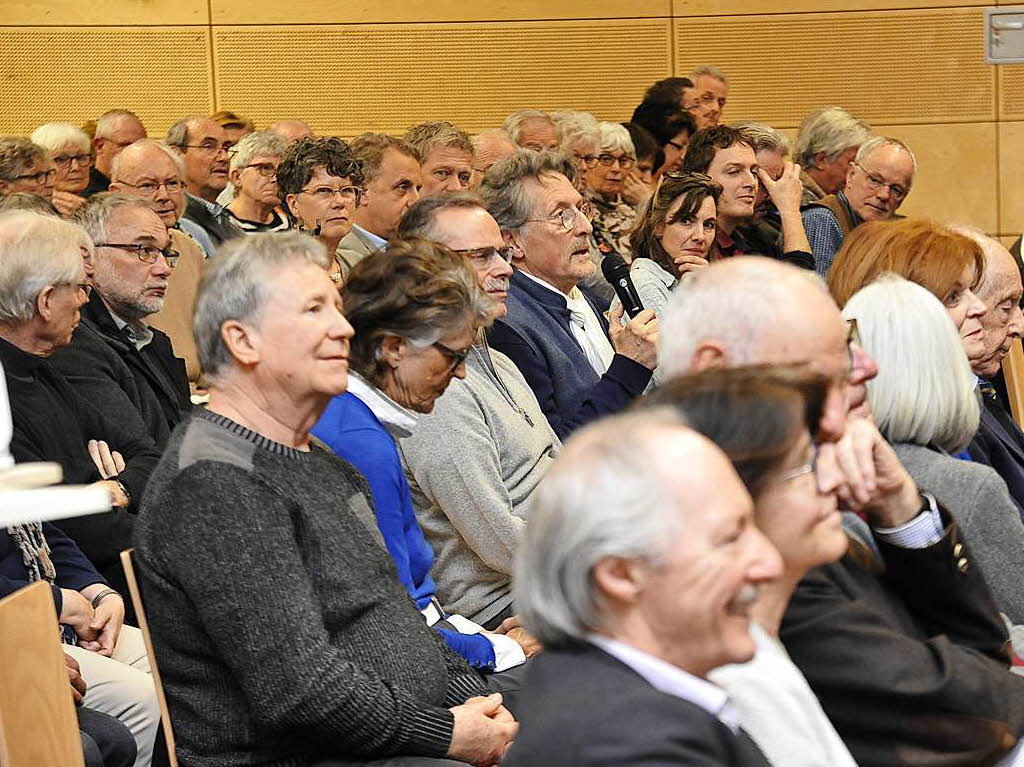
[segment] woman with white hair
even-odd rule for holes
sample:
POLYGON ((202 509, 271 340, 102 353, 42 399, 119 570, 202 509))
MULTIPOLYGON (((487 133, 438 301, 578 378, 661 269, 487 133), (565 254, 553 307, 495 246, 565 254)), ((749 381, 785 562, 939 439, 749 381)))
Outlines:
POLYGON ((78 209, 86 201, 82 193, 89 184, 89 174, 92 163, 90 138, 81 130, 71 123, 47 123, 35 129, 30 137, 33 142, 45 149, 56 167, 55 189, 52 201, 62 215, 69 215, 78 209))
POLYGON ((277 182, 277 171, 287 145, 277 134, 270 131, 258 131, 246 135, 233 147, 229 175, 235 198, 225 207, 233 222, 245 233, 285 231, 290 228, 290 222, 280 209, 281 202, 277 182))
MULTIPOLYGON (((862 347, 878 361, 879 374, 868 385, 868 399, 878 427, 919 487, 927 488, 954 514, 994 596, 998 608, 1016 624, 1024 622, 1024 525, 1004 482, 992 468, 953 457, 964 450, 978 429, 980 407, 975 394, 976 382, 955 324, 945 306, 925 288, 891 273, 883 275, 853 295, 843 309, 844 318, 855 320, 862 347)), ((965 553, 956 566, 966 568, 969 560, 965 553)))
POLYGON ((622 192, 628 176, 637 162, 634 146, 627 130, 619 123, 603 122, 598 125, 599 139, 597 163, 587 171, 587 197, 593 205, 595 214, 591 221, 599 247, 606 256, 612 250, 617 251, 628 263, 631 259, 632 253, 629 238, 637 213, 622 197, 622 192))

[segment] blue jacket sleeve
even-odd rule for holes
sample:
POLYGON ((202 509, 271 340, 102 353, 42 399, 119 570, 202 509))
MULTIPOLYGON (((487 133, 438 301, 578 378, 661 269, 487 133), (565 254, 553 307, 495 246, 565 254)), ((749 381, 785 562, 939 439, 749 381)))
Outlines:
POLYGON ((56 586, 78 591, 90 585, 98 583, 107 583, 71 538, 50 523, 44 522, 42 526, 44 535, 50 550, 50 556, 56 570, 56 586))
POLYGON ((483 634, 464 634, 445 628, 436 628, 438 632, 448 647, 464 658, 475 668, 494 668, 496 661, 493 645, 483 634))

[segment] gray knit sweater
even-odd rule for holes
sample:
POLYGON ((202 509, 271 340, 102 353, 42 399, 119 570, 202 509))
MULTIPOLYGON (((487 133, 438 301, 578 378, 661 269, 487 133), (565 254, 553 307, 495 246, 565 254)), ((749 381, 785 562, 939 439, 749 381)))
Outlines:
POLYGON ((447 610, 484 624, 511 604, 510 578, 514 552, 524 524, 529 500, 562 446, 522 374, 507 356, 488 348, 485 342, 474 346, 466 361, 466 378, 452 381, 430 414, 421 416, 412 435, 398 442, 418 519, 435 554, 434 576, 438 595, 447 610))
POLYGON ((454 716, 446 709, 483 690, 483 681, 428 628, 398 580, 392 560, 367 529, 371 516, 367 482, 348 464, 317 447, 305 453, 272 441, 203 409, 176 429, 146 491, 136 531, 136 560, 158 661, 171 712, 180 761, 184 767, 225 767, 239 765, 303 765, 322 757, 381 757, 394 754, 443 756, 450 742, 454 716))

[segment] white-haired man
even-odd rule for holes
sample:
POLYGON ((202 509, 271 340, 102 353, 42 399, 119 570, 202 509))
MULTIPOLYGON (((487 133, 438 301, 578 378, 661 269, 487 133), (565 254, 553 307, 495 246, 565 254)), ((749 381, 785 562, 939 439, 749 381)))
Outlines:
POLYGON ((517 146, 536 151, 544 151, 558 148, 559 142, 558 130, 551 116, 547 113, 538 109, 520 109, 507 116, 503 123, 502 128, 512 139, 517 146))
POLYGON ((871 138, 870 126, 840 107, 830 106, 810 113, 803 119, 794 146, 794 161, 802 166, 801 178, 804 188, 803 204, 807 204, 839 192, 845 184, 848 170, 860 146, 871 138))
POLYGON ((813 275, 789 265, 762 258, 742 257, 719 262, 693 275, 685 291, 676 292, 663 315, 661 360, 670 375, 717 366, 803 362, 831 381, 818 428, 818 455, 844 471, 847 485, 839 494, 846 508, 863 512, 870 526, 852 522, 858 534, 874 546, 874 552, 856 543, 841 561, 813 569, 797 587, 783 619, 780 636, 794 662, 804 674, 858 764, 873 767, 943 763, 964 766, 996 762, 1013 748, 1024 729, 1024 680, 1010 673, 1006 631, 986 585, 951 514, 915 484, 871 422, 862 416, 866 400, 866 382, 877 373, 877 365, 858 345, 854 325, 845 322, 822 284, 813 275))
POLYGON ((484 175, 490 167, 514 153, 517 146, 503 129, 492 129, 484 131, 473 136, 472 141, 474 150, 473 173, 471 178, 470 189, 475 190, 479 187, 484 175))
POLYGON ((95 158, 89 174, 89 183, 82 195, 88 197, 94 194, 107 191, 112 177, 112 167, 114 159, 123 149, 136 141, 147 137, 147 132, 141 121, 135 113, 124 109, 114 109, 106 112, 97 119, 93 143, 95 158))
POLYGON ((509 767, 537 767, 549 764, 607 767, 638 764, 764 766, 768 761, 740 727, 724 691, 706 679, 712 668, 749 660, 756 649, 749 632, 749 609, 757 597, 759 585, 779 577, 782 568, 779 554, 752 522, 752 500, 725 455, 708 439, 685 427, 670 410, 653 410, 613 417, 585 428, 572 437, 538 492, 516 563, 516 599, 527 627, 541 637, 547 651, 533 659, 526 683, 521 731, 505 763, 509 767))

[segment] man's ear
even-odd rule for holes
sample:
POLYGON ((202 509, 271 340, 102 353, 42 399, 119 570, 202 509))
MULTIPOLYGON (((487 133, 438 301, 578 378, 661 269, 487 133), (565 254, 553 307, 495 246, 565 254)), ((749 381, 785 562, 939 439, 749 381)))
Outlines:
POLYGON ((53 304, 54 294, 56 289, 54 285, 47 285, 38 295, 36 299, 36 309, 38 314, 44 321, 49 322, 53 316, 53 304))
POLYGON ((296 194, 292 193, 286 195, 284 203, 285 204, 286 212, 290 213, 293 218, 298 221, 302 221, 296 209, 295 205, 298 195, 296 194))
POLYGON ((397 368, 400 361, 404 353, 406 345, 404 340, 398 336, 394 335, 385 335, 381 342, 379 349, 379 357, 392 369, 397 368))
POLYGON ((827 157, 827 153, 823 151, 819 151, 814 153, 813 158, 813 168, 817 170, 822 170, 826 162, 827 157))
POLYGON ((519 233, 514 231, 510 231, 502 230, 502 238, 506 245, 513 248, 513 265, 521 264, 524 259, 524 251, 519 233))
POLYGON ((237 189, 239 185, 242 169, 240 168, 236 168, 229 171, 229 178, 231 182, 237 189))
POLYGON ((260 339, 257 333, 250 327, 236 320, 227 320, 222 324, 220 334, 223 341, 229 353, 243 366, 253 366, 261 360, 260 345, 260 339))
POLYGON ((610 556, 599 560, 592 570, 592 576, 598 589, 611 603, 626 606, 634 604, 642 592, 646 583, 649 569, 648 565, 640 560, 622 557, 610 556))
POLYGON ((718 369, 727 367, 730 363, 729 356, 724 344, 715 339, 705 339, 698 346, 693 354, 689 368, 691 372, 698 372, 710 369, 718 369))

